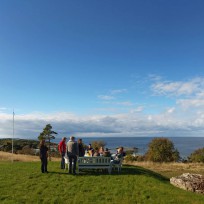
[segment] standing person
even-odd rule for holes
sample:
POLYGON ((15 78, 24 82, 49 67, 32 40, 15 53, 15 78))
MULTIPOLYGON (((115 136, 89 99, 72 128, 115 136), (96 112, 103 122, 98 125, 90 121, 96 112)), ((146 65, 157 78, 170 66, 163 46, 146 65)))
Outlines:
POLYGON ((41 166, 41 172, 44 173, 48 173, 47 168, 47 164, 48 150, 47 146, 45 145, 45 141, 43 138, 40 142, 40 152, 41 166))
POLYGON ((83 157, 85 154, 85 150, 83 146, 82 139, 78 139, 78 145, 79 153, 79 157, 83 157))
POLYGON ((75 142, 75 137, 73 136, 71 136, 69 141, 67 143, 67 150, 69 161, 69 172, 71 175, 72 171, 72 161, 74 162, 73 171, 74 176, 76 173, 76 167, 77 157, 79 153, 78 145, 76 141, 75 142))
POLYGON ((66 152, 66 142, 65 144, 66 140, 66 137, 63 137, 58 146, 58 149, 61 156, 61 169, 65 169, 65 161, 64 157, 66 152))

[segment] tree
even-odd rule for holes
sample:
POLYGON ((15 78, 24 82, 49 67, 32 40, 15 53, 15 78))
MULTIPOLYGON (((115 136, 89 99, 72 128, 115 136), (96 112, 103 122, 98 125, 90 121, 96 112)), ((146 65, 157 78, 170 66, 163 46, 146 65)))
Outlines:
POLYGON ((106 146, 106 142, 102 141, 92 141, 92 143, 91 144, 94 149, 96 148, 100 149, 98 148, 102 147, 104 148, 106 146))
POLYGON ((154 138, 150 143, 148 146, 148 150, 146 154, 145 155, 146 160, 148 160, 156 162, 168 162, 177 161, 180 159, 179 152, 174 147, 174 145, 169 139, 165 138, 154 138))
POLYGON ((192 153, 191 154, 188 158, 188 161, 191 162, 200 162, 204 163, 204 148, 200 148, 196 150, 192 153))
POLYGON ((39 140, 46 139, 44 140, 48 142, 49 159, 50 162, 51 160, 51 147, 50 149, 51 144, 51 140, 56 138, 55 137, 54 135, 58 134, 58 133, 52 130, 52 126, 49 124, 47 124, 45 128, 43 130, 38 137, 39 140))

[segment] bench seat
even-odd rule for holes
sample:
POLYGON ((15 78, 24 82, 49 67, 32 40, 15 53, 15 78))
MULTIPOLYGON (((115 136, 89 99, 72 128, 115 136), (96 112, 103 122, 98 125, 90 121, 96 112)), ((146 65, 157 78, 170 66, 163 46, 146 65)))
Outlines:
POLYGON ((78 173, 80 169, 108 169, 109 174, 111 174, 111 168, 112 170, 111 163, 111 157, 104 157, 98 156, 100 157, 79 157, 78 160, 78 173))

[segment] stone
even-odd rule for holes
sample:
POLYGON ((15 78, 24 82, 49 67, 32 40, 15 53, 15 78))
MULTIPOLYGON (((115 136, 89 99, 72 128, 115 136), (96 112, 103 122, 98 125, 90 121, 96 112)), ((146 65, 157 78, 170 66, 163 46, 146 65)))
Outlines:
POLYGON ((199 174, 195 174, 185 173, 180 176, 170 178, 170 183, 173 185, 182 189, 194 192, 204 194, 204 176, 203 176, 199 174))

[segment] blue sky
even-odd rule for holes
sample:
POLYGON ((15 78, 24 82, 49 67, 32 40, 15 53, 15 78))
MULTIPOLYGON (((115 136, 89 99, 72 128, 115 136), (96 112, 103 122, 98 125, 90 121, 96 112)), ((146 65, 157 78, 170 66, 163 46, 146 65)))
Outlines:
POLYGON ((14 1, 1 0, 0 5, 0 132, 0 137, 12 137, 12 113, 14 107, 15 113, 15 137, 37 137, 46 124, 50 123, 60 136, 73 134, 78 137, 89 136, 204 136, 204 56, 204 1, 176 0, 168 1, 154 0, 137 1, 105 0, 101 1, 89 0, 81 0, 73 1, 69 0, 53 1, 26 0, 14 1))

